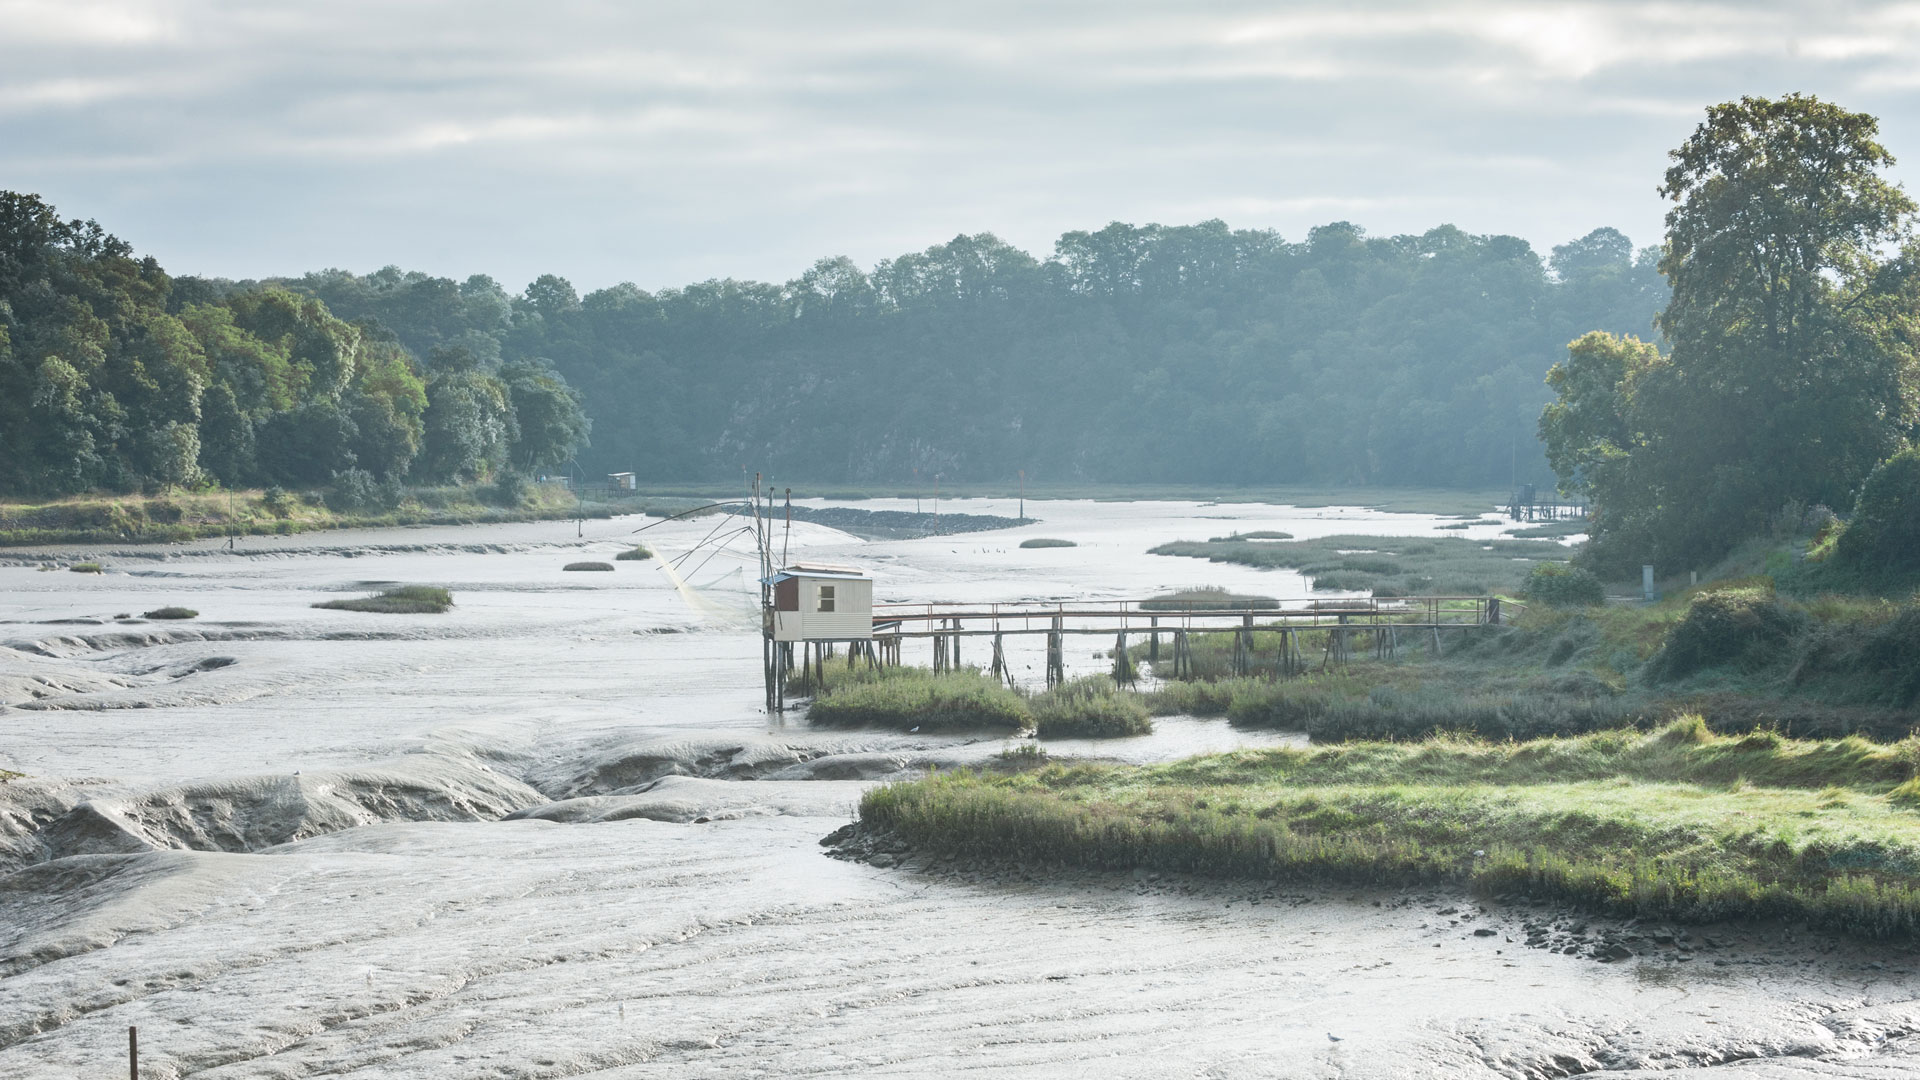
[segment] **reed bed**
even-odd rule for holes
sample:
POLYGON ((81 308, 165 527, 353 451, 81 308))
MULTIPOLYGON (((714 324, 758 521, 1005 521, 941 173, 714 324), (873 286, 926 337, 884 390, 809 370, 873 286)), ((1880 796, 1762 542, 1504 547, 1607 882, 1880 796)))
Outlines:
POLYGON ((814 685, 809 681, 789 681, 790 689, 816 694, 808 714, 809 722, 825 726, 868 726, 926 730, 975 730, 1026 731, 1034 724, 1025 698, 977 668, 937 673, 921 668, 851 669, 829 662, 825 686, 814 685))
POLYGON ((1037 734, 1042 738, 1065 737, 1107 737, 1141 735, 1152 732, 1151 714, 1141 696, 1118 688, 1112 679, 1100 676, 1087 676, 1064 683, 1033 696, 1029 702, 1037 734))

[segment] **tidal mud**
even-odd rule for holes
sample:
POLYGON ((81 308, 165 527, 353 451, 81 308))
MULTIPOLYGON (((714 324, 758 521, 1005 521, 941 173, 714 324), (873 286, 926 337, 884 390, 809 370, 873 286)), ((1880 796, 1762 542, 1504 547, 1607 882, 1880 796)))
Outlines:
MULTIPOLYGON (((996 760, 1007 739, 810 729, 799 715, 762 715, 750 575, 722 556, 696 578, 697 605, 645 562, 597 575, 564 574, 567 560, 611 557, 644 520, 554 523, 344 534, 248 556, 187 544, 87 576, 0 565, 0 768, 25 774, 0 785, 0 1076, 42 1078, 120 1075, 128 1026, 140 1027, 144 1077, 662 1077, 919 1076, 957 1070, 981 1077, 1564 1077, 1569 1076, 1892 1077, 1920 1072, 1920 979, 1907 953, 1770 927, 1680 928, 1601 923, 1543 906, 1418 891, 1376 893, 931 861, 878 843, 851 860, 822 848, 872 783, 996 760), (310 603, 375 582, 450 586, 456 606, 443 616, 313 611, 310 603), (127 625, 115 616, 178 603, 203 613, 186 626, 127 625)), ((1241 528, 1315 534, 1434 531, 1441 518, 1238 505, 1029 503, 1042 524, 968 536, 865 542, 814 524, 795 526, 794 553, 871 566, 886 599, 1005 600, 1138 597, 1193 583, 1290 596, 1289 575, 1147 557, 1152 544, 1241 528), (1074 538, 1077 549, 1020 551, 1029 534, 1074 538)), ((1142 739, 1051 744, 1053 755, 1149 761, 1289 738, 1177 717, 1142 739)), ((698 541, 699 523, 672 523, 644 537, 669 558, 698 541)), ((1011 502, 953 507, 1009 517, 1011 502)), ((1105 666, 1083 655, 1070 675, 1105 666)), ((1039 658, 1013 648, 1015 671, 1039 658)))

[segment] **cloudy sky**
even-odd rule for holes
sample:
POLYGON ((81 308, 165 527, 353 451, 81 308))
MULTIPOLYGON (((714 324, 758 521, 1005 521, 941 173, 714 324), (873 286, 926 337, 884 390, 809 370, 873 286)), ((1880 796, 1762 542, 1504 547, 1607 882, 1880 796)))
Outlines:
POLYGON ((1664 210, 1654 191, 1665 157, 1714 100, 1806 90, 1879 115, 1892 151, 1920 164, 1920 3, 1147 3, 1130 0, 921 3, 410 0, 0 0, 0 187, 38 192, 70 215, 94 217, 176 272, 249 277, 337 266, 364 272, 389 263, 455 276, 490 272, 512 288, 551 270, 587 289, 629 279, 649 289, 722 275, 785 280, 822 255, 848 254, 864 265, 965 232, 991 231, 1044 256, 1059 232, 1117 221, 1183 223, 1214 217, 1299 238, 1313 224, 1350 219, 1376 234, 1424 230, 1438 223, 1523 236, 1542 250, 1605 223, 1653 243, 1664 210))

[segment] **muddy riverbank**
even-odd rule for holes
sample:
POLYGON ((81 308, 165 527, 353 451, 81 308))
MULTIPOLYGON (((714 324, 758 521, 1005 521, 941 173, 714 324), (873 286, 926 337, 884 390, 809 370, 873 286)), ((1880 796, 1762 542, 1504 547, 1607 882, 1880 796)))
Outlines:
MULTIPOLYGON (((716 558, 685 594, 645 563, 593 575, 563 573, 564 562, 621 551, 642 520, 376 532, 291 538, 269 555, 226 554, 203 542, 85 575, 0 565, 0 767, 25 774, 0 789, 0 1076, 101 1076, 123 1068, 126 1027, 139 1025, 147 1077, 917 1076, 962 1068, 980 1076, 1900 1076, 1920 1059, 1920 979, 1906 955, 1750 927, 1718 947, 1659 944, 1668 927, 1576 927, 1554 910, 1417 891, 1376 894, 960 865, 931 868, 834 859, 822 845, 872 783, 993 760, 1009 743, 997 738, 810 729, 801 717, 762 714, 748 562, 716 558), (455 599, 444 616, 315 611, 311 602, 387 582, 446 585, 455 599), (202 612, 183 625, 117 619, 167 604, 202 612), (1642 933, 1630 959, 1595 961, 1594 943, 1642 933)), ((883 599, 1004 600, 1135 597, 1196 583, 1287 596, 1300 587, 1288 574, 1146 556, 1152 544, 1240 529, 1312 535, 1437 529, 1440 518, 1237 505, 1029 503, 1040 524, 1002 532, 868 543, 817 525, 795 525, 797 555, 870 566, 883 599), (1077 549, 1020 550, 1030 534, 1073 538, 1077 549)), ((1052 755, 1152 761, 1291 738, 1175 717, 1140 739, 1053 745, 1052 755)), ((692 546, 706 527, 679 522, 646 535, 669 558, 692 546)), ((1069 660, 1071 675, 1104 668, 1091 649, 1069 660)), ((1012 500, 953 509, 1010 516, 1012 500)))

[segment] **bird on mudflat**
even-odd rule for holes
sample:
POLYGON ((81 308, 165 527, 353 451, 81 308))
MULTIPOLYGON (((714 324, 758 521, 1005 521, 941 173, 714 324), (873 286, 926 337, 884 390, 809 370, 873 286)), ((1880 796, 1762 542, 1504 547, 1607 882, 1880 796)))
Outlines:
POLYGON ((1327 1037, 1330 1042, 1336 1042, 1343 1041, 1342 1037, 1337 1036, 1327 1032, 1327 1037))

